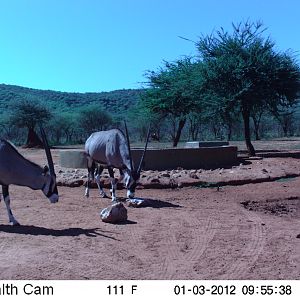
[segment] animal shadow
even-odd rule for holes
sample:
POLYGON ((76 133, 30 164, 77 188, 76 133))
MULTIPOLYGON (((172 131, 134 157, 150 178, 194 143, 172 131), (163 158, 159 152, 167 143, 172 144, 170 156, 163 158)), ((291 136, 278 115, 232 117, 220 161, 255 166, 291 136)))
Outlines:
POLYGON ((137 224, 137 222, 135 221, 129 220, 124 221, 115 223, 114 224, 114 225, 119 226, 126 225, 130 225, 137 224))
POLYGON ((79 228, 54 229, 53 229, 42 227, 31 225, 22 225, 18 226, 6 225, 0 225, 0 232, 14 233, 18 234, 38 236, 40 235, 45 236, 53 236, 58 237, 67 236, 74 237, 78 236, 83 235, 90 237, 102 236, 108 238, 116 240, 115 238, 103 233, 99 233, 100 228, 91 228, 87 229, 79 228))
MULTIPOLYGON (((153 199, 147 198, 138 198, 145 201, 140 205, 138 206, 131 205, 131 206, 136 207, 144 207, 161 208, 168 208, 166 207, 173 208, 180 208, 183 206, 176 204, 175 204, 165 201, 153 199)), ((127 198, 119 198, 118 201, 122 202, 126 202, 127 200, 127 198)))

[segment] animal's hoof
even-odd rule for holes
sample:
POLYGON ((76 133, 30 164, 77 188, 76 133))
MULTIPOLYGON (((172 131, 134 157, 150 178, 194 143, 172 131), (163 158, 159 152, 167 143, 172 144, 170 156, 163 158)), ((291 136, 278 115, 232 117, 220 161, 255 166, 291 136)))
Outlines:
POLYGON ((13 226, 21 226, 19 222, 15 222, 10 224, 13 226))
POLYGON ((86 188, 85 191, 85 197, 87 197, 88 199, 89 195, 89 188, 86 188))

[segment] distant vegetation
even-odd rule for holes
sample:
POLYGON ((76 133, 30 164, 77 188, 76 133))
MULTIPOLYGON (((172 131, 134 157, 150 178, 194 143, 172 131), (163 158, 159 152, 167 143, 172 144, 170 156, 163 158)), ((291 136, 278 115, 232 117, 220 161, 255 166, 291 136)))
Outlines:
POLYGON ((29 99, 41 101, 46 104, 50 108, 62 112, 68 112, 93 104, 99 105, 104 110, 110 112, 114 115, 122 115, 124 111, 136 104, 137 101, 142 90, 132 89, 125 89, 108 92, 90 93, 73 93, 34 89, 11 85, 0 84, 0 107, 1 111, 9 109, 10 104, 14 101, 24 99, 29 99))
POLYGON ((185 57, 172 62, 166 62, 156 71, 146 72, 147 86, 143 89, 118 90, 110 92, 94 93, 72 93, 40 90, 2 84, 0 86, 0 129, 2 137, 8 138, 18 144, 39 145, 36 134, 37 124, 42 124, 52 144, 66 144, 83 143, 91 132, 116 127, 123 129, 125 119, 129 128, 131 140, 137 142, 144 140, 150 122, 152 140, 163 142, 172 142, 173 146, 177 146, 178 142, 184 140, 245 140, 249 154, 256 155, 251 140, 265 139, 300 135, 300 111, 299 107, 300 87, 300 69, 294 54, 290 51, 278 52, 275 48, 275 44, 269 37, 265 38, 263 34, 266 29, 259 23, 244 22, 233 26, 233 33, 221 29, 210 35, 202 35, 196 45, 198 53, 196 57, 185 57))
POLYGON ((118 90, 110 92, 90 93, 73 93, 34 89, 12 85, 0 84, 0 124, 1 136, 12 140, 18 144, 25 144, 30 145, 28 138, 28 122, 33 122, 32 128, 36 129, 36 124, 42 123, 46 130, 52 142, 58 144, 66 143, 70 144, 75 143, 82 143, 87 136, 93 131, 118 126, 120 122, 132 107, 134 107, 139 100, 140 94, 144 91, 136 89, 130 89, 118 90), (47 118, 37 114, 33 116, 31 106, 38 107, 48 112, 47 118), (16 122, 16 114, 20 115, 27 116, 25 124, 20 122, 20 118, 16 122), (98 114, 98 119, 94 116, 98 114), (23 110, 21 114, 20 110, 23 110))

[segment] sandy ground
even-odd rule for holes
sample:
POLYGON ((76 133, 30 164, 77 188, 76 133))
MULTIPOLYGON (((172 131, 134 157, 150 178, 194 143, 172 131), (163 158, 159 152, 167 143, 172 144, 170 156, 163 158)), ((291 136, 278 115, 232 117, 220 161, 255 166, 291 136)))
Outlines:
MULTIPOLYGON (((232 168, 212 170, 193 170, 198 179, 188 171, 183 170, 167 175, 152 173, 143 178, 146 188, 137 190, 137 197, 152 199, 150 207, 138 208, 128 207, 128 222, 121 224, 111 224, 102 222, 99 216, 99 211, 110 204, 110 199, 100 199, 96 189, 92 189, 90 199, 84 198, 84 186, 73 187, 59 186, 60 200, 57 204, 51 204, 40 191, 35 191, 22 187, 11 187, 10 191, 13 213, 22 226, 14 227, 8 224, 5 206, 1 201, 0 218, 0 279, 175 279, 300 279, 300 176, 300 160, 291 158, 271 158, 251 161, 247 164, 237 165, 232 168), (145 184, 154 178, 156 183, 175 177, 180 187, 159 189, 145 184), (224 186, 204 188, 203 182, 227 182, 224 186), (201 183, 197 186, 185 187, 183 183, 197 180, 201 183), (247 183, 258 178, 262 178, 270 182, 247 183), (270 181, 281 177, 288 177, 282 180, 270 181)), ((24 155, 37 163, 44 164, 44 153, 40 150, 23 150, 24 155)), ((58 152, 54 150, 54 157, 59 182, 65 182, 67 170, 61 170, 57 164, 58 152)), ((69 170, 69 176, 76 180, 84 180, 84 175, 81 171, 69 170)), ((118 190, 118 196, 125 196, 125 190, 118 190)))

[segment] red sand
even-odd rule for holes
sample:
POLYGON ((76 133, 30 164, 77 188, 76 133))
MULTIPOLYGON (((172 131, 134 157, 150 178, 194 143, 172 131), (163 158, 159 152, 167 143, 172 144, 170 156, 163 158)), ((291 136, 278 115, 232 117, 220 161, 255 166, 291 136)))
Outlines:
MULTIPOLYGON (((0 218, 0 279, 185 279, 300 279, 300 176, 289 181, 249 184, 216 188, 206 188, 188 187, 173 189, 146 189, 137 191, 137 197, 152 199, 152 206, 143 208, 128 207, 128 222, 124 224, 110 224, 102 222, 99 216, 100 210, 110 204, 110 199, 99 199, 97 189, 92 189, 90 199, 84 198, 84 187, 59 187, 60 201, 56 204, 51 204, 40 191, 33 191, 27 188, 11 186, 10 190, 12 210, 16 218, 23 226, 13 227, 8 224, 5 205, 1 203, 0 218)), ((27 156, 40 164, 44 160, 43 151, 24 151, 27 156)), ((284 167, 294 169, 299 159, 278 159, 278 164, 286 163, 284 167)), ((253 171, 250 167, 246 176, 255 178, 253 171)), ((124 196, 126 191, 120 190, 117 195, 124 196)), ((215 177, 214 171, 210 171, 212 182, 215 177)), ((53 158, 57 162, 57 152, 53 158)))

